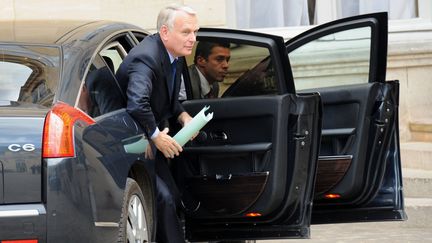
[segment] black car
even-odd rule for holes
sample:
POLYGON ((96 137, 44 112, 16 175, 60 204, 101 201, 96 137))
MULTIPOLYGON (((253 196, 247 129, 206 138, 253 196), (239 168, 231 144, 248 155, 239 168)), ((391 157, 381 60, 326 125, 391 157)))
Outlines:
MULTIPOLYGON (((185 231, 188 241, 243 240, 278 238, 310 238, 310 223, 326 223, 395 220, 406 220, 403 201, 398 125, 399 82, 385 80, 387 47, 387 16, 384 12, 339 20, 313 28, 285 43, 282 37, 237 30, 201 28, 197 41, 223 40, 230 43, 231 58, 228 76, 221 85, 219 98, 201 99, 193 97, 187 67, 182 72, 188 98, 182 104, 192 116, 208 105, 215 116, 201 131, 197 138, 185 145, 182 155, 171 161, 172 171, 183 197, 185 231)), ((146 158, 144 147, 147 142, 142 127, 125 111, 126 95, 123 87, 115 78, 115 73, 127 53, 150 33, 132 25, 114 22, 42 21, 38 22, 0 22, 0 242, 151 242, 155 237, 154 161, 146 158)), ((191 64, 193 57, 185 57, 187 64, 191 64)), ((172 124, 172 132, 176 133, 176 124, 172 124)))

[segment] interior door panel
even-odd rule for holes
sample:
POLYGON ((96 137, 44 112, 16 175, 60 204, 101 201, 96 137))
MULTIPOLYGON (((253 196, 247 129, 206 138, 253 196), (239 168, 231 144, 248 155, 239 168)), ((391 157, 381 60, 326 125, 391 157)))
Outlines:
POLYGON ((333 88, 327 88, 319 89, 323 103, 323 130, 321 143, 320 158, 318 166, 317 190, 319 187, 321 191, 315 191, 315 199, 322 199, 325 193, 337 193, 341 196, 340 203, 353 203, 362 193, 364 187, 363 178, 367 172, 365 166, 367 162, 367 147, 369 136, 368 132, 374 124, 371 124, 376 107, 375 103, 380 101, 382 93, 382 85, 378 83, 370 83, 362 85, 357 85, 333 88), (324 189, 321 183, 323 179, 335 181, 330 186, 330 184, 324 189))
POLYGON ((316 167, 316 159, 320 134, 320 99, 318 93, 301 95, 280 95, 185 101, 183 105, 190 114, 196 114, 204 105, 209 105, 214 117, 201 131, 197 138, 185 146, 183 156, 177 165, 181 164, 185 191, 194 201, 188 215, 189 237, 196 240, 223 236, 230 238, 239 238, 243 237, 256 238, 268 237, 276 232, 285 236, 307 236, 309 232, 309 216, 311 211, 312 190, 316 167), (258 234, 254 231, 239 233, 252 224, 268 231, 258 234), (280 232, 281 228, 270 226, 276 224, 285 226, 284 233, 280 232), (215 229, 223 229, 224 233, 216 233, 215 229), (223 136, 212 136, 211 133, 224 134, 223 136))
MULTIPOLYGON (((274 146, 273 143, 282 138, 282 134, 287 134, 287 127, 283 126, 288 117, 281 112, 289 107, 290 102, 287 96, 278 96, 278 97, 230 99, 222 99, 217 101, 205 101, 210 105, 210 109, 214 114, 214 118, 204 127, 198 139, 185 148, 185 152, 188 156, 188 161, 192 161, 194 174, 191 178, 186 178, 186 186, 191 189, 195 199, 201 202, 201 208, 194 217, 207 217, 211 216, 222 217, 233 216, 242 217, 244 212, 259 198, 267 184, 276 179, 281 182, 281 186, 268 187, 266 194, 275 194, 269 199, 270 203, 260 210, 262 214, 268 214, 281 202, 284 192, 285 177, 283 171, 286 171, 286 163, 271 163, 273 161, 282 159, 286 160, 286 151, 274 146), (232 201, 240 201, 243 203, 236 203, 232 201)), ((197 108, 204 106, 204 102, 196 102, 192 104, 183 104, 192 115, 197 108)))
POLYGON ((403 205, 400 188, 401 187, 399 150, 398 145, 398 129, 397 116, 399 87, 397 82, 380 83, 376 82, 359 85, 355 85, 333 88, 324 88, 319 90, 323 101, 323 135, 317 173, 317 180, 315 190, 315 199, 314 218, 315 222, 338 222, 363 218, 363 220, 376 220, 384 218, 402 219, 407 217, 403 211, 403 205), (338 197, 328 197, 328 195, 338 195, 338 197), (342 89, 344 95, 338 95, 342 89), (351 217, 346 216, 349 210, 351 217), (328 217, 330 211, 333 217, 328 217), (388 151, 398 151, 393 153, 388 151))

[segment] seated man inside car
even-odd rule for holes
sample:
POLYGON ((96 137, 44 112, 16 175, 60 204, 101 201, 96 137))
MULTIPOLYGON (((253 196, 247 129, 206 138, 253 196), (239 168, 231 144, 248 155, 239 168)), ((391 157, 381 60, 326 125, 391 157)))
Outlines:
POLYGON ((229 43, 221 42, 214 42, 200 41, 197 45, 194 58, 194 64, 188 66, 191 83, 193 97, 194 99, 201 98, 217 98, 219 94, 219 82, 223 81, 228 72, 229 62, 231 56, 229 43))

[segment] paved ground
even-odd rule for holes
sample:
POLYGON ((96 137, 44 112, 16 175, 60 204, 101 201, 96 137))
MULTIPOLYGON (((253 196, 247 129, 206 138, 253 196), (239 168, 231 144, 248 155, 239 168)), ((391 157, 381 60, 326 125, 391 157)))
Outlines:
POLYGON ((358 223, 342 224, 316 225, 311 225, 311 239, 306 239, 300 240, 296 239, 286 240, 276 240, 258 241, 258 243, 291 243, 295 242, 306 243, 344 243, 381 242, 385 243, 389 242, 404 243, 425 243, 432 242, 432 171, 408 169, 403 169, 404 179, 405 207, 408 217, 408 221, 390 222, 358 223))
POLYGON ((256 241, 260 243, 291 243, 296 242, 311 243, 315 242, 326 243, 343 243, 347 242, 352 243, 371 242, 394 243, 407 243, 422 242, 420 243, 432 242, 432 227, 411 227, 407 226, 406 222, 379 222, 375 223, 358 223, 342 224, 320 225, 312 225, 311 230, 311 239, 306 239, 298 240, 294 239, 286 240, 276 240, 256 241))

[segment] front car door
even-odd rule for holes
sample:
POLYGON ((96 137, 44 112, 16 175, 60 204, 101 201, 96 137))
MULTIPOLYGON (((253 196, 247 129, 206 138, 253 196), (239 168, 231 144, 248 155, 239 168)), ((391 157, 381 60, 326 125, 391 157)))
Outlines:
MULTIPOLYGON (((231 56, 229 70, 225 80, 219 84, 219 98, 209 99, 192 99, 189 71, 185 69, 183 75, 189 99, 182 104, 190 114, 194 115, 205 106, 210 106, 209 111, 214 113, 214 117, 201 131, 197 138, 185 146, 182 156, 173 163, 177 176, 177 181, 183 195, 183 203, 186 208, 186 224, 187 238, 192 241, 226 239, 254 239, 276 237, 309 237, 310 217, 321 127, 321 103, 319 93, 295 94, 290 69, 283 68, 289 65, 282 37, 236 31, 209 29, 201 29, 198 38, 200 42, 217 42, 223 40, 230 44, 231 56)), ((193 57, 185 57, 188 65, 193 63, 193 57)))
POLYGON ((396 220, 406 219, 403 204, 402 184, 398 124, 399 82, 385 80, 387 49, 387 13, 376 13, 367 15, 353 17, 326 24, 306 32, 290 40, 286 43, 297 92, 319 92, 323 101, 322 135, 314 195, 313 222, 319 223, 379 220, 396 220))

